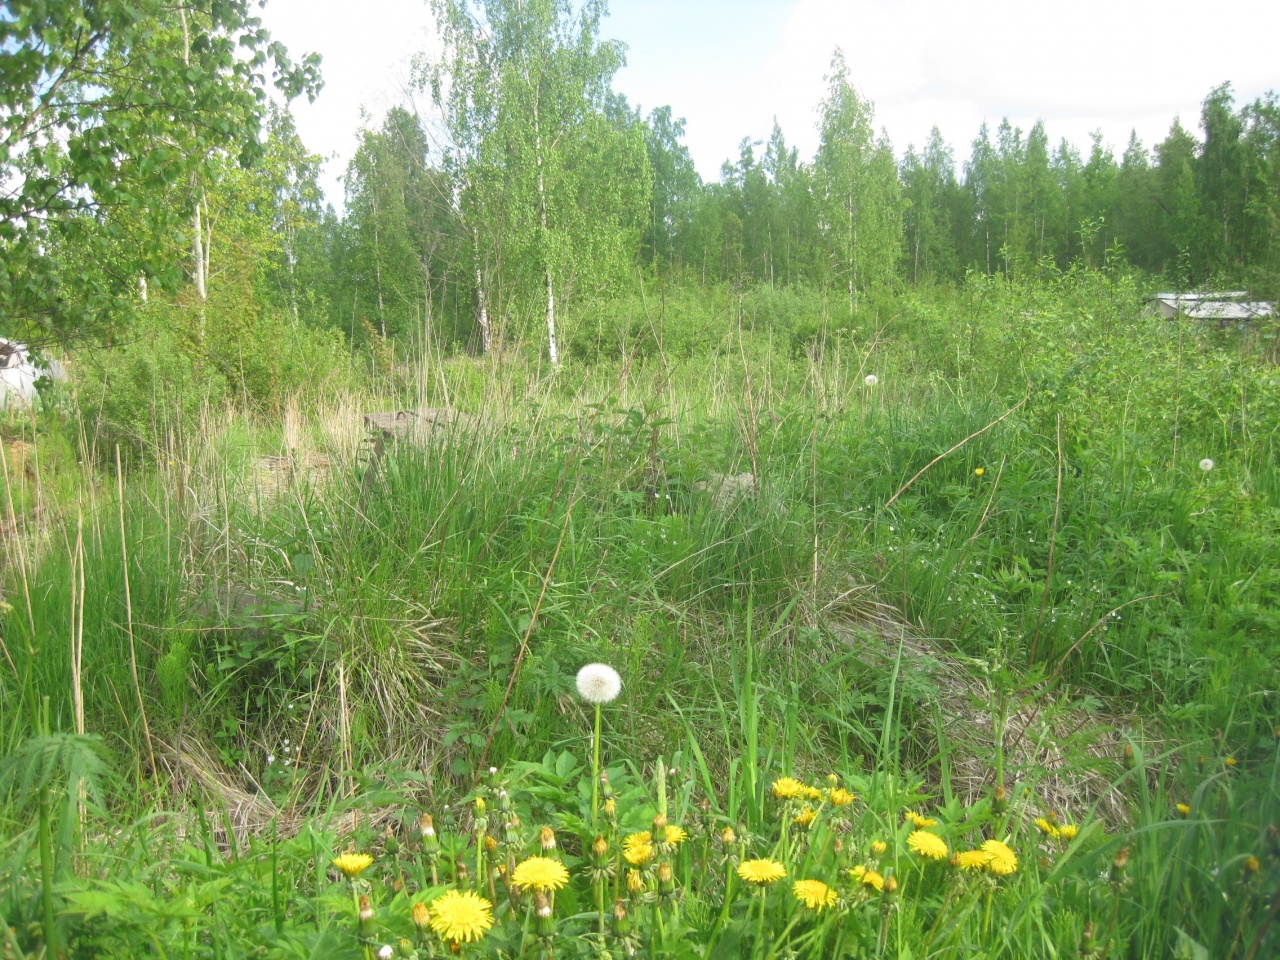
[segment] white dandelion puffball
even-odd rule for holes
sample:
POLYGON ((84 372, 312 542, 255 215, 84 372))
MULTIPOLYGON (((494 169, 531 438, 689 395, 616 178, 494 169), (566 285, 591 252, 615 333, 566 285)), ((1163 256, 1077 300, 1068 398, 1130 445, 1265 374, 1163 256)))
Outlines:
POLYGON ((576 677, 576 687, 581 697, 592 704, 602 704, 610 702, 616 698, 622 689, 622 681, 617 671, 608 665, 594 662, 581 668, 576 677))
POLYGON ((877 376, 874 374, 868 374, 864 379, 864 383, 869 387, 873 387, 877 385, 879 381, 877 376))
POLYGON ((383 945, 379 950, 377 955, 380 960, 390 960, 394 955, 394 949, 389 945, 383 945))
POLYGON ((1208 472, 1214 469, 1215 465, 1214 461, 1209 458, 1205 458, 1200 461, 1199 467, 1203 472, 1208 472))

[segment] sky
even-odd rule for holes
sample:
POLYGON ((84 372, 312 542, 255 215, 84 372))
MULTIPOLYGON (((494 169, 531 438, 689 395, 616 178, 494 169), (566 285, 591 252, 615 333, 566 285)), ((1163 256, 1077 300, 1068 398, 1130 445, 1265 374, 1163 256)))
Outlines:
MULTIPOLYGON (((1119 155, 1134 128, 1147 148, 1164 138, 1175 115, 1195 133, 1201 102, 1212 87, 1230 81, 1239 105, 1280 86, 1274 39, 1280 35, 1280 3, 1275 0, 1073 0, 1072 4, 1023 0, 613 0, 601 35, 627 44, 627 62, 613 86, 646 111, 665 104, 686 121, 686 141, 703 179, 717 179, 722 162, 737 157, 741 139, 766 140, 776 119, 787 139, 808 160, 817 146, 817 113, 834 49, 844 49, 854 85, 874 103, 876 120, 900 154, 910 145, 922 146, 935 123, 962 164, 984 119, 994 128, 1005 117, 1025 131, 1040 118, 1054 144, 1065 137, 1086 153, 1094 129, 1119 155)), ((428 0, 362 0, 354 12, 349 0, 269 0, 261 15, 267 29, 293 53, 320 52, 325 86, 315 103, 294 103, 298 129, 308 148, 328 158, 321 183, 334 206, 342 206, 341 175, 355 148, 361 123, 376 124, 389 106, 406 101, 412 55, 437 48, 428 0)), ((429 113, 430 102, 418 94, 418 108, 429 113)))

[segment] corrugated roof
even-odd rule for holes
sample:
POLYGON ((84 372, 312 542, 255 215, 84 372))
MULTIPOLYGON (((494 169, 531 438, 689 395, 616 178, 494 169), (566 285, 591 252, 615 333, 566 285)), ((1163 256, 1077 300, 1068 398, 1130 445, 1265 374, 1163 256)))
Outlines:
POLYGON ((1178 314, 1194 320, 1249 320, 1269 317, 1275 314, 1274 303, 1262 301, 1246 301, 1239 298, 1248 294, 1230 292, 1209 294, 1158 294, 1151 302, 1153 306, 1159 305, 1167 318, 1178 314))

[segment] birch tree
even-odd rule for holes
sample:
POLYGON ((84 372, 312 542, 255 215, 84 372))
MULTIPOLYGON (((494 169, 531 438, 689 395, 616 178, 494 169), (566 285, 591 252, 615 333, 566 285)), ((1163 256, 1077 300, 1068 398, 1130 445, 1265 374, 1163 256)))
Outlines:
POLYGON ((815 172, 827 247, 827 283, 838 282, 846 289, 851 314, 857 309, 860 295, 869 289, 889 284, 894 279, 902 245, 901 199, 896 166, 890 145, 885 137, 876 138, 873 127, 874 114, 872 105, 850 83, 848 66, 842 51, 835 51, 828 80, 828 94, 821 104, 819 129, 820 141, 815 161, 815 172))
POLYGON ((478 320, 485 329, 493 323, 490 307, 507 314, 540 299, 549 360, 559 365, 562 351, 557 309, 565 287, 582 286, 587 273, 596 274, 586 286, 596 285, 600 273, 617 267, 620 252, 629 250, 643 227, 649 175, 640 122, 611 109, 610 79, 623 62, 620 45, 598 39, 605 6, 601 0, 589 0, 576 10, 562 0, 483 0, 475 10, 466 0, 432 0, 445 51, 437 61, 421 61, 419 73, 440 109, 451 142, 449 168, 455 180, 456 207, 473 240, 478 320))

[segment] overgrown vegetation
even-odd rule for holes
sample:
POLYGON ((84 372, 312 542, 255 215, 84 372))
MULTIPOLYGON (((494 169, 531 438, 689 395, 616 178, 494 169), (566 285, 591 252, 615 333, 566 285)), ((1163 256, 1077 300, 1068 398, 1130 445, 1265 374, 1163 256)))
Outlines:
MULTIPOLYGON (((894 316, 817 332, 806 352, 784 333, 796 308, 786 293, 715 302, 743 317, 710 337, 698 309, 669 302, 665 333, 624 358, 565 366, 549 381, 521 361, 424 360, 396 397, 313 396, 272 422, 206 406, 201 421, 148 439, 159 456, 128 469, 119 507, 113 480, 87 467, 37 532, 35 515, 14 514, 29 536, 10 540, 4 695, 10 769, 57 748, 107 757, 90 790, 49 762, 56 927, 86 955, 155 949, 213 955, 257 942, 268 952, 359 950, 350 889, 327 865, 346 846, 378 856, 368 889, 378 919, 361 930, 371 944, 413 937, 411 902, 438 894, 412 844, 419 811, 438 817, 442 878, 489 898, 500 921, 485 947, 535 954, 541 942, 475 871, 475 819, 464 807, 496 763, 523 823, 494 862, 537 852, 533 829, 557 830, 575 888, 555 905, 556 951, 593 950, 592 830, 584 824, 591 720, 573 695, 574 671, 592 659, 615 665, 625 692, 605 714, 605 761, 628 810, 618 831, 640 829, 657 810, 652 764, 677 756, 672 817, 694 838, 674 867, 683 935, 623 896, 644 949, 697 955, 725 937, 762 954, 798 935, 801 952, 878 950, 883 917, 889 953, 965 943, 1003 957, 1077 948, 1089 923, 1099 955, 1152 957, 1195 947, 1265 956, 1277 866, 1266 831, 1275 817, 1276 371, 1264 358, 1266 332, 1200 330, 1147 318, 1128 274, 1077 268, 1023 282, 975 279, 960 295, 928 290, 900 301, 894 316), (786 773, 821 781, 833 769, 861 799, 850 807, 841 861, 819 827, 808 862, 793 848, 788 879, 823 879, 846 899, 815 926, 780 885, 768 901, 768 937, 757 942, 755 900, 734 897, 722 922, 726 862, 781 853, 766 785, 786 773), (903 808, 926 811, 953 852, 997 838, 1018 852, 1020 872, 986 886, 904 848, 903 808), (443 407, 464 411, 371 464, 357 424, 360 409, 443 407), (860 898, 846 873, 899 833, 890 853, 901 899, 860 898), (1079 826, 1079 840, 1047 843, 1035 816, 1079 826), (1127 848, 1126 883, 1098 880, 1127 848), (716 846, 727 825, 746 846, 716 846), (991 812, 999 788, 1010 808, 991 812)), ((38 805, 29 786, 9 800, 5 912, 24 951, 40 943, 38 805)), ((8 423, 36 451, 94 447, 93 422, 53 411, 8 423)), ((34 468, 10 469, 15 504, 32 502, 34 468)))

